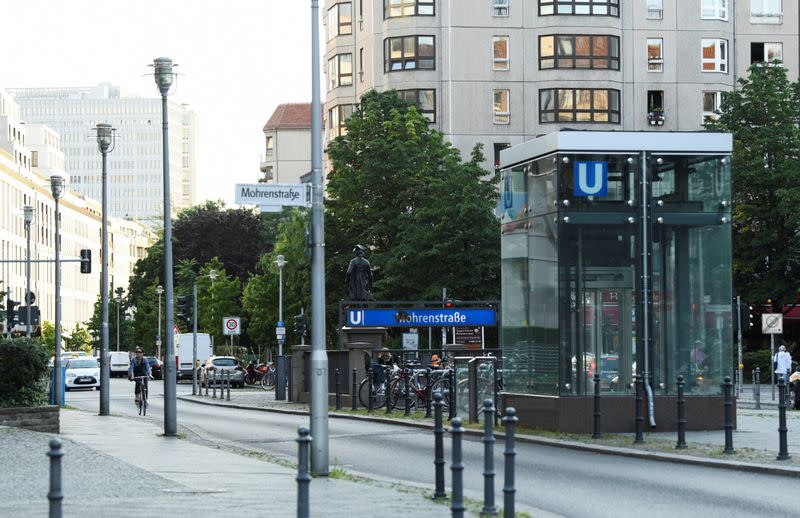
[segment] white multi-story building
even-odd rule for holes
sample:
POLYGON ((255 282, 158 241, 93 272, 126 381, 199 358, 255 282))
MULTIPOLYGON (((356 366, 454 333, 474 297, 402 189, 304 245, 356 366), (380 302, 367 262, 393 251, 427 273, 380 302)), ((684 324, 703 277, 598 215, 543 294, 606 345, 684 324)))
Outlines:
POLYGON ((265 139, 265 150, 263 159, 260 167, 263 174, 262 181, 280 184, 287 184, 299 183, 302 176, 310 172, 311 168, 311 103, 288 103, 279 105, 272 114, 263 128, 265 139))
POLYGON ((327 38, 325 66, 327 91, 325 111, 328 140, 342 133, 344 121, 366 91, 394 89, 411 102, 466 156, 475 144, 483 143, 488 168, 501 149, 562 128, 672 131, 699 130, 719 106, 722 92, 731 90, 752 63, 781 59, 791 79, 797 79, 799 10, 795 0, 327 0, 325 21, 327 38))
MULTIPOLYGON (((0 91, 0 260, 25 261, 27 247, 22 208, 27 204, 34 208, 35 217, 30 228, 32 260, 54 259, 54 220, 55 204, 49 187, 49 177, 54 174, 64 175, 64 154, 60 147, 60 135, 44 124, 22 124, 19 119, 19 108, 8 93, 0 91)), ((92 274, 81 274, 78 262, 65 262, 62 266, 62 326, 65 332, 90 319, 100 292, 101 236, 102 215, 100 203, 68 188, 59 203, 61 218, 61 250, 63 259, 78 259, 81 249, 92 249, 92 274)), ((157 237, 149 228, 135 221, 109 217, 109 288, 127 287, 136 260, 145 256, 147 248, 157 237)), ((39 306, 42 320, 53 321, 55 296, 54 263, 41 262, 31 264, 31 290, 36 296, 35 304, 39 306)), ((25 262, 0 263, 0 291, 7 291, 13 301, 23 301, 27 278, 25 262)), ((94 160, 99 164, 99 152, 94 160)))
MULTIPOLYGON (((101 84, 95 87, 63 88, 22 88, 9 90, 20 107, 20 120, 29 123, 44 123, 61 135, 61 145, 65 155, 65 167, 73 189, 86 196, 97 200, 101 199, 101 169, 94 131, 98 123, 110 123, 116 130, 116 147, 108 156, 109 211, 112 216, 140 220, 153 227, 160 227, 163 215, 162 130, 161 100, 157 98, 126 97, 120 95, 119 88, 108 84, 101 84)), ((168 106, 168 121, 170 129, 170 179, 171 207, 175 212, 192 205, 196 179, 196 166, 197 116, 185 105, 169 101, 168 106)))

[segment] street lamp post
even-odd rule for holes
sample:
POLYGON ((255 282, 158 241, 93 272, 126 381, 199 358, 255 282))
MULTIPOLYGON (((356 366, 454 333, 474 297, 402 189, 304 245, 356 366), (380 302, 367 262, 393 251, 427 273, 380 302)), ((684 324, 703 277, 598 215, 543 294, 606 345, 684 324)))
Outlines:
POLYGON ((116 347, 117 353, 120 349, 120 306, 122 299, 121 294, 117 294, 115 298, 117 314, 116 333, 116 347))
POLYGON ((156 289, 156 293, 158 294, 158 327, 156 344, 157 348, 157 355, 159 360, 162 360, 161 351, 162 340, 161 339, 161 297, 164 291, 163 285, 158 285, 156 289))
POLYGON ((54 381, 53 385, 54 399, 54 404, 58 407, 63 406, 62 393, 63 381, 61 367, 61 286, 60 237, 60 224, 59 199, 63 196, 64 188, 64 177, 57 175, 52 175, 50 179, 51 192, 55 202, 55 209, 54 213, 55 223, 54 227, 55 233, 55 309, 54 338, 55 342, 54 347, 54 381))
POLYGON ((110 404, 110 386, 109 341, 108 290, 109 276, 108 267, 109 263, 108 228, 108 189, 107 166, 107 154, 113 149, 114 141, 114 130, 110 124, 100 122, 96 127, 97 144, 102 157, 101 184, 102 195, 101 234, 101 255, 102 259, 101 268, 101 369, 100 392, 100 416, 109 416, 110 404))
MULTIPOLYGON (((279 333, 281 328, 285 329, 283 319, 283 287, 282 276, 283 268, 287 264, 283 255, 278 255, 276 262, 279 272, 279 318, 277 326, 279 333)), ((285 340, 285 334, 277 334, 278 346, 278 355, 279 357, 283 356, 283 347, 285 340)))
MULTIPOLYGON (((211 281, 211 290, 210 288, 212 301, 211 308, 212 318, 214 317, 213 313, 214 309, 214 280, 218 277, 218 273, 216 269, 211 269, 208 274, 211 281)), ((211 334, 212 340, 212 354, 215 354, 214 348, 213 337, 213 333, 211 334)), ((224 343, 223 346, 224 348, 224 343)))
POLYGON ((24 222, 26 237, 27 252, 26 253, 26 294, 25 298, 26 306, 26 335, 29 339, 31 335, 31 305, 33 301, 30 290, 31 276, 31 227, 34 217, 34 207, 26 204, 23 208, 24 222))
POLYGON ((170 58, 161 57, 155 59, 153 64, 155 81, 162 98, 162 134, 163 164, 163 212, 164 234, 164 263, 165 273, 164 277, 166 306, 166 341, 164 387, 164 436, 177 436, 176 395, 176 373, 174 341, 174 305, 173 282, 172 228, 171 217, 169 160, 168 117, 167 95, 173 83, 174 75, 173 70, 174 64, 170 58))

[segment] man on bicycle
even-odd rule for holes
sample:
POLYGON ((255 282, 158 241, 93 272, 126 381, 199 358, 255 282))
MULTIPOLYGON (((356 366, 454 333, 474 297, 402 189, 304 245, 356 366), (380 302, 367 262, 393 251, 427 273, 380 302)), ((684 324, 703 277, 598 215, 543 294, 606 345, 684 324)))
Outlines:
POLYGON ((142 381, 146 382, 151 375, 151 368, 148 361, 144 357, 142 348, 138 347, 137 346, 135 358, 131 361, 128 373, 128 377, 130 381, 136 381, 135 388, 135 401, 137 402, 141 399, 142 381))

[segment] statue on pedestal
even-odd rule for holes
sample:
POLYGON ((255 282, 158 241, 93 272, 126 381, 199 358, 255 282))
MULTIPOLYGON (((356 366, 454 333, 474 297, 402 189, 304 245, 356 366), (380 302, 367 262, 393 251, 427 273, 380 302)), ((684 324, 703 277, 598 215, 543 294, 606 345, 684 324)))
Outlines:
POLYGON ((350 262, 346 274, 346 281, 349 295, 351 300, 356 301, 369 301, 374 300, 371 293, 372 287, 372 270, 369 262, 364 256, 367 250, 365 246, 358 244, 353 251, 356 255, 350 262))

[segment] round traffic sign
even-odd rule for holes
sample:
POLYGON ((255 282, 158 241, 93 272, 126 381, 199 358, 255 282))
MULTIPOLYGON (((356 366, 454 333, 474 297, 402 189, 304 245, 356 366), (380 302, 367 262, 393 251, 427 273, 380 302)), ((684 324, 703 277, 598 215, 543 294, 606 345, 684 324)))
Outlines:
POLYGON ((235 330, 238 326, 238 322, 234 319, 228 319, 226 322, 226 327, 230 330, 235 330))

